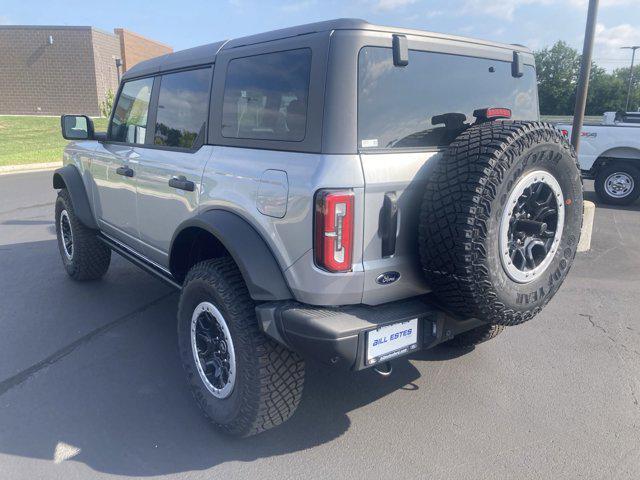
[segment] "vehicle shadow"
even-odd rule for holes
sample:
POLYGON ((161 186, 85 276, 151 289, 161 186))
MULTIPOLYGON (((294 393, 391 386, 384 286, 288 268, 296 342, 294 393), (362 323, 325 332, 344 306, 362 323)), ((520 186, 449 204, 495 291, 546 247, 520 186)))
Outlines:
POLYGON ((429 349, 420 351, 409 357, 415 360, 422 361, 435 362, 452 360, 471 353, 476 347, 466 347, 450 346, 445 344, 441 344, 429 349))
MULTIPOLYGON (((206 469, 228 462, 244 462, 301 451, 337 439, 351 427, 349 413, 400 389, 416 390, 415 380, 421 376, 412 364, 404 360, 396 362, 393 375, 384 379, 371 370, 358 373, 331 370, 315 364, 308 364, 304 395, 297 412, 288 422, 264 434, 246 439, 234 439, 218 433, 203 417, 192 398, 182 371, 177 350, 175 319, 178 296, 134 267, 114 256, 111 272, 102 281, 80 284, 67 280, 60 266, 55 239, 41 242, 8 245, 0 254, 0 266, 15 268, 23 262, 39 264, 40 287, 56 291, 55 295, 36 295, 26 286, 0 298, 1 321, 5 324, 7 312, 20 316, 15 322, 22 325, 24 336, 12 342, 21 343, 40 336, 43 323, 55 323, 56 330, 68 336, 53 354, 42 353, 41 361, 13 382, 0 378, 6 388, 0 391, 0 453, 61 463, 80 462, 99 472, 139 477, 152 476, 206 469), (103 314, 114 309, 118 305, 119 314, 109 315, 77 341, 79 315, 103 314), (12 309, 17 297, 19 303, 31 303, 32 310, 12 309), (41 312, 35 320, 30 312, 41 312)), ((12 339, 0 337, 0 351, 12 339)), ((0 277, 0 287, 11 280, 0 277)))

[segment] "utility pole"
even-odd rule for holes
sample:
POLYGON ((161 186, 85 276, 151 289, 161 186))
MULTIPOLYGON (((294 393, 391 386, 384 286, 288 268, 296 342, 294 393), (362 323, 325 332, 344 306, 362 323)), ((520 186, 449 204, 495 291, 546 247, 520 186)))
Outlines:
POLYGON ((581 131, 585 112, 593 49, 597 12, 599 0, 589 0, 587 19, 582 55, 580 74, 576 98, 571 139, 571 143, 576 151, 578 151, 581 131))
POLYGON ((631 94, 633 78, 633 70, 636 50, 640 48, 640 46, 630 46, 628 47, 620 47, 623 49, 628 49, 632 50, 632 55, 630 71, 629 76, 629 82, 626 102, 625 111, 629 111, 630 96, 631 94))

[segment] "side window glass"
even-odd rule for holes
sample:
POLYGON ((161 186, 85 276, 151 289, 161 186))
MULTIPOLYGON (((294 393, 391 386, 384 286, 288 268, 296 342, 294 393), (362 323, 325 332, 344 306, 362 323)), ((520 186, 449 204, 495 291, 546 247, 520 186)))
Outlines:
POLYGON ((126 82, 123 87, 115 108, 112 121, 109 128, 109 139, 114 141, 131 143, 136 144, 144 144, 146 135, 147 119, 153 83, 153 78, 145 78, 126 82))
POLYGON ((229 138, 236 138, 293 141, 301 141, 305 138, 311 62, 311 50, 307 48, 234 59, 228 63, 224 94, 222 136, 229 138))
POLYGON ((161 79, 158 102, 158 108, 155 129, 154 144, 158 145, 187 148, 196 148, 203 144, 208 109, 211 74, 212 68, 200 69, 163 75, 161 79))

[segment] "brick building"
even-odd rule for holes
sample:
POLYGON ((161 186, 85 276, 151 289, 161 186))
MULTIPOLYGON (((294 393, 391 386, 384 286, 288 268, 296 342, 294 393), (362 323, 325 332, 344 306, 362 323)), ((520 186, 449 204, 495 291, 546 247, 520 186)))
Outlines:
POLYGON ((172 52, 171 47, 123 29, 115 29, 113 34, 92 27, 78 26, 0 26, 0 114, 30 114, 57 115, 65 113, 83 113, 96 116, 100 114, 99 106, 109 90, 116 92, 118 84, 118 67, 116 61, 121 62, 120 74, 142 60, 172 52))

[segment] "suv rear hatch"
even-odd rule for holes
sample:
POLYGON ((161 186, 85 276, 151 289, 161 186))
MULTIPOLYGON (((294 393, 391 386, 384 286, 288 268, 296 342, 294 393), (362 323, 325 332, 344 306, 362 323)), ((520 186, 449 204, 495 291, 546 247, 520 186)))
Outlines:
POLYGON ((365 274, 363 303, 374 305, 428 292, 421 270, 418 252, 418 223, 421 202, 430 166, 459 134, 474 122, 473 110, 493 107, 510 108, 514 120, 537 120, 539 116, 535 70, 532 65, 522 65, 521 76, 512 70, 512 62, 477 57, 411 50, 408 66, 394 66, 392 49, 384 47, 365 47, 360 50, 358 62, 358 143, 365 184, 365 215, 363 245, 363 261, 365 274))

